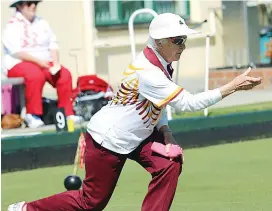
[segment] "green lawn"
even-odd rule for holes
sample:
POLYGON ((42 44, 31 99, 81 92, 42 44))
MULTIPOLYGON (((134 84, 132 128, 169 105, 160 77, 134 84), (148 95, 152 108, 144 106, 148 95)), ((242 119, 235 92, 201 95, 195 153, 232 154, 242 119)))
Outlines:
MULTIPOLYGON (((263 139, 256 141, 251 141, 185 150, 185 162, 183 174, 181 175, 175 199, 171 211, 270 211, 272 206, 272 184, 271 180, 272 176, 272 139, 263 139)), ((6 210, 8 204, 19 200, 32 200, 55 193, 60 192, 64 190, 63 183, 64 178, 73 171, 73 166, 61 166, 63 167, 46 168, 28 171, 17 172, 2 174, 2 210, 6 210)), ((150 179, 149 174, 134 162, 128 160, 122 173, 116 189, 106 211, 139 211, 142 201, 147 190, 147 186, 150 179)), ((79 175, 83 176, 84 172, 81 170, 79 175)))
MULTIPOLYGON (((214 116, 228 114, 234 113, 249 112, 259 111, 266 110, 271 110, 272 108, 272 101, 270 102, 265 102, 253 104, 240 105, 234 106, 229 107, 217 108, 208 109, 209 113, 209 116, 214 116)), ((173 118, 182 118, 202 116, 204 115, 204 111, 202 110, 203 111, 193 112, 185 112, 177 114, 173 114, 173 118)))

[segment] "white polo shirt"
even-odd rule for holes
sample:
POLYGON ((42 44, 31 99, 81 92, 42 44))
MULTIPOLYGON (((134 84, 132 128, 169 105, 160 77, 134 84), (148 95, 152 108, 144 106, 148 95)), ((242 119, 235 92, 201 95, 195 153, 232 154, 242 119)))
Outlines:
POLYGON ((119 89, 112 100, 92 117, 87 126, 87 130, 91 135, 95 141, 111 151, 122 154, 128 154, 138 147, 144 140, 152 134, 154 127, 160 128, 163 124, 168 124, 165 109, 167 104, 174 107, 180 111, 195 111, 203 109, 216 103, 222 99, 219 89, 217 89, 195 95, 191 94, 173 82, 167 73, 164 66, 156 54, 149 48, 145 48, 136 59, 123 73, 124 78, 122 80, 119 89))
POLYGON ((50 53, 50 49, 58 49, 58 46, 55 34, 52 31, 47 21, 39 17, 35 17, 34 21, 32 23, 27 20, 20 12, 16 12, 14 16, 10 19, 7 25, 5 26, 2 38, 4 48, 3 65, 3 70, 9 70, 17 64, 22 61, 12 56, 15 53, 21 52, 25 52, 39 59, 48 61, 52 61, 50 53))

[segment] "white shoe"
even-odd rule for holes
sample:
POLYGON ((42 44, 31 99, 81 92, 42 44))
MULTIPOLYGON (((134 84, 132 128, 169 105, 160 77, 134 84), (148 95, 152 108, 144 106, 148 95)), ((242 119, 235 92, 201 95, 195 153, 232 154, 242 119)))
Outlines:
POLYGON ((75 124, 80 123, 82 123, 84 121, 83 117, 74 115, 69 115, 68 117, 67 115, 67 120, 71 119, 71 121, 72 119, 75 124))
POLYGON ((44 125, 44 122, 38 117, 34 115, 30 114, 26 114, 24 119, 29 128, 36 128, 40 127, 44 125))
POLYGON ((23 209, 26 204, 26 203, 24 200, 23 202, 19 202, 12 204, 8 206, 8 211, 23 211, 23 209))

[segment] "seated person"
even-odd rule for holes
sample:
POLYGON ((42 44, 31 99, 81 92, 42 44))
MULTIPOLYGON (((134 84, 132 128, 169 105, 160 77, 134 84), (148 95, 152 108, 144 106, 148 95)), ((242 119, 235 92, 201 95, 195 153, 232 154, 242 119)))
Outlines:
POLYGON ((72 89, 72 81, 71 72, 59 64, 58 47, 56 37, 52 31, 47 21, 36 15, 37 4, 41 1, 26 1, 15 0, 9 7, 13 7, 17 10, 14 15, 5 26, 2 38, 4 49, 4 54, 3 63, 9 77, 23 77, 25 81, 26 110, 25 123, 31 128, 36 128, 42 126, 44 124, 40 117, 43 113, 42 100, 42 93, 45 82, 48 82, 57 89, 58 101, 58 107, 63 107, 68 120, 71 119, 76 123, 82 121, 82 118, 74 115, 74 113, 71 99, 72 89))

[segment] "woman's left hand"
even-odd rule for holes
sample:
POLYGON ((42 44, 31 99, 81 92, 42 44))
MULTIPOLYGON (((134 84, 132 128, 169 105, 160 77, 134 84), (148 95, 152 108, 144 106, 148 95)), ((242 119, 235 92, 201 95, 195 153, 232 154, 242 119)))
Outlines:
MULTIPOLYGON (((167 132, 163 132, 164 137, 164 141, 166 145, 165 149, 168 154, 170 151, 171 145, 178 145, 173 136, 172 132, 168 131, 167 132)), ((184 162, 184 157, 182 153, 181 155, 182 165, 184 162)), ((171 161, 175 158, 171 157, 170 156, 170 161, 171 161)))

